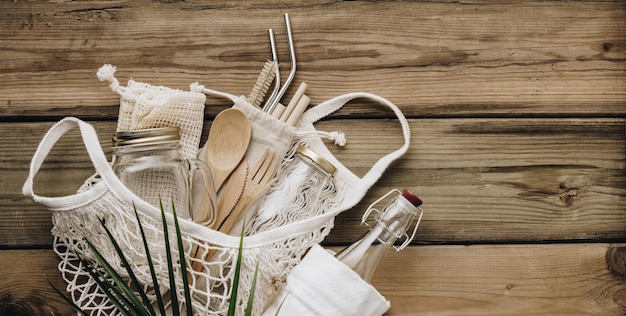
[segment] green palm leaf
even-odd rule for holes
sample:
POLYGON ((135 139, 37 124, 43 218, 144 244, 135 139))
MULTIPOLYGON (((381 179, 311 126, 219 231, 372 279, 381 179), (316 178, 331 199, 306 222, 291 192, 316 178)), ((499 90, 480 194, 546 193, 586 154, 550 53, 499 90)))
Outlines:
MULTIPOLYGON (((174 205, 174 201, 172 198, 172 211, 173 215, 178 248, 179 257, 181 268, 182 279, 185 298, 186 311, 188 316, 193 316, 193 312, 192 305, 187 269, 187 265, 185 255, 184 255, 182 238, 175 207, 174 205)), ((170 252, 168 243, 166 243, 168 253, 170 252)), ((170 270, 173 270, 173 266, 170 265, 170 270)), ((164 216, 164 212, 162 210, 162 216, 164 216)))
MULTIPOLYGON (((145 311, 148 315, 157 316, 143 288, 139 282, 121 248, 116 240, 106 225, 103 219, 99 218, 100 223, 105 230, 121 261, 131 280, 132 284, 141 297, 141 301, 138 301, 134 291, 129 287, 126 284, 113 268, 109 269, 106 271, 119 277, 115 280, 120 283, 120 287, 124 292, 132 301, 133 304, 138 305, 146 306, 145 311)), ((104 258, 98 254, 98 259, 102 264, 110 267, 104 258)), ((88 240, 87 242, 92 251, 97 252, 97 250, 88 240)))
POLYGON ((245 313, 246 316, 251 316, 252 314, 254 295, 255 293, 259 267, 258 260, 255 269, 253 280, 251 287, 250 293, 248 299, 247 307, 245 313))
POLYGON ((237 258, 233 280, 231 292, 229 308, 227 316, 234 316, 236 311, 237 301, 238 289, 240 276, 242 259, 243 245, 243 240, 244 234, 242 229, 241 237, 239 243, 237 258))
POLYGON ((143 227, 136 207, 133 202, 134 213, 136 217, 139 229, 141 234, 145 252, 149 267, 151 275, 156 298, 157 298, 157 304, 159 308, 160 315, 165 315, 165 305, 162 299, 162 297, 157 276, 152 259, 143 227))
POLYGON ((162 218, 163 232, 166 250, 166 257, 168 265, 168 273, 170 285, 170 294, 172 310, 175 311, 180 311, 179 306, 178 299, 176 291, 176 287, 172 256, 170 251, 169 236, 167 221, 165 215, 164 207, 162 201, 160 201, 160 205, 162 218))
POLYGON ((73 302, 70 298, 65 295, 44 275, 44 279, 45 278, 47 282, 59 296, 71 306, 82 316, 90 316, 73 302))
MULTIPOLYGON (((102 218, 98 218, 120 259, 121 264, 129 275, 130 283, 121 276, 104 257, 87 237, 85 241, 95 256, 98 264, 102 267, 104 272, 95 267, 94 263, 77 254, 84 270, 88 273, 120 314, 127 316, 149 316, 166 315, 164 299, 159 287, 158 277, 153 263, 144 229, 137 210, 133 203, 134 210, 142 240, 151 275, 156 298, 156 302, 159 308, 159 314, 155 311, 144 289, 139 281, 122 249, 102 218)), ((169 241, 168 225, 164 208, 161 201, 160 206, 168 269, 171 303, 173 315, 180 315, 180 304, 178 300, 176 288, 174 262, 169 241)), ((187 270, 187 264, 184 251, 183 242, 175 207, 172 207, 178 252, 178 258, 180 263, 187 316, 193 316, 193 308, 187 270)), ((228 315, 235 315, 237 303, 237 298, 243 258, 243 241, 244 235, 242 231, 239 245, 232 286, 228 315)), ((65 295, 46 278, 47 282, 54 290, 58 294, 81 315, 90 315, 75 303, 66 295, 65 295)), ((247 315, 251 315, 258 274, 258 262, 255 271, 252 286, 245 311, 247 315)))

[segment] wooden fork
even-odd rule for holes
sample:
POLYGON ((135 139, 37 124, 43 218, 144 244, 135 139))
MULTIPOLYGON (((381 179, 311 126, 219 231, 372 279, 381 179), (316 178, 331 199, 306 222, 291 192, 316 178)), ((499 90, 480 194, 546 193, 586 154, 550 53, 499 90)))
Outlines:
POLYGON ((219 227, 218 230, 225 233, 230 233, 234 225, 244 218, 251 214, 246 214, 246 210, 252 201, 256 198, 258 194, 263 193, 272 178, 277 167, 280 162, 280 160, 273 151, 268 148, 262 154, 248 174, 248 177, 241 196, 235 207, 226 218, 219 227))
MULTIPOLYGON (((274 172, 280 161, 270 148, 266 149, 250 171, 247 176, 243 191, 236 205, 217 228, 220 232, 229 233, 234 225, 248 215, 245 211, 251 202, 255 199, 257 195, 265 191, 266 186, 273 177, 274 172)), ((202 250, 196 245, 192 250, 192 256, 197 259, 204 260, 210 260, 216 253, 215 249, 206 251, 202 250)), ((194 261, 191 265, 193 270, 199 272, 203 270, 201 262, 194 261)))

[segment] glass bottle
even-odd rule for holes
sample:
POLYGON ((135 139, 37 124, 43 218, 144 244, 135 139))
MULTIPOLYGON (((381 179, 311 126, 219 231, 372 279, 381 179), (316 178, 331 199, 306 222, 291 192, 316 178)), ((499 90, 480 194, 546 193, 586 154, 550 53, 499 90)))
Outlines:
MULTIPOLYGON (((338 169, 321 156, 305 146, 298 146, 293 158, 285 168, 277 174, 265 193, 257 198, 246 211, 246 234, 250 235, 322 214, 333 206, 332 202, 336 200, 336 190, 333 179, 338 169)), ((239 233, 236 229, 239 225, 235 225, 234 232, 239 233)))
POLYGON ((370 205, 362 217, 362 223, 368 226, 367 221, 372 212, 376 212, 375 223, 361 238, 336 255, 336 258, 355 271, 361 278, 367 282, 371 282, 375 269, 385 253, 388 249, 393 247, 397 251, 404 249, 414 238, 423 213, 420 207, 422 200, 409 190, 405 188, 402 192, 394 189, 370 205), (394 199, 384 206, 382 211, 375 209, 375 205, 394 195, 394 199), (416 216, 417 220, 412 235, 408 236, 407 232, 416 216), (394 246, 395 242, 402 237, 406 238, 400 246, 394 246))
POLYGON ((204 162, 196 159, 185 159, 180 156, 180 136, 178 127, 163 127, 138 130, 118 132, 113 135, 113 163, 112 167, 116 175, 126 187, 141 199, 159 208, 162 200, 165 211, 172 212, 172 203, 176 208, 177 215, 182 218, 191 219, 200 206, 198 198, 192 198, 192 192, 205 194, 210 208, 209 213, 213 219, 215 207, 213 183, 210 170, 204 162), (201 180, 193 181, 197 172, 202 176, 201 180), (201 188, 194 188, 194 184, 203 184, 201 188))

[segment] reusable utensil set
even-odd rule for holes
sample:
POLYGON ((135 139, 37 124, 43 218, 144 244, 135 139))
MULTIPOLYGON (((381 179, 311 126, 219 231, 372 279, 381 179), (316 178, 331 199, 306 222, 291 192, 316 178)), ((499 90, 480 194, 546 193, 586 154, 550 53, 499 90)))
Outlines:
MULTIPOLYGON (((209 134, 209 138, 207 142, 206 154, 203 158, 211 171, 214 190, 211 197, 215 203, 217 199, 216 192, 218 192, 224 182, 235 168, 239 165, 245 154, 250 140, 251 132, 251 127, 249 121, 242 112, 234 109, 227 109, 219 114, 214 121, 209 134)), ((206 199, 203 200, 200 208, 194 216, 194 221, 208 225, 216 224, 216 217, 220 210, 211 209, 209 203, 206 199)))
POLYGON ((261 71, 255 84, 247 98, 250 103, 260 107, 272 82, 274 82, 274 88, 263 105, 262 110, 277 119, 291 126, 295 126, 299 119, 301 114, 305 111, 310 102, 310 98, 305 95, 307 84, 302 82, 287 106, 283 105, 280 101, 294 79, 297 65, 292 33, 288 14, 285 14, 285 19, 289 49, 290 67, 290 71, 284 83, 281 86, 279 64, 276 49, 276 45, 273 30, 269 29, 270 44, 272 55, 272 60, 268 60, 261 71))
MULTIPOLYGON (((246 151, 251 139, 251 125, 244 113, 237 109, 229 108, 219 113, 215 118, 210 129, 204 153, 200 154, 201 160, 205 160, 211 171, 216 195, 210 197, 217 201, 217 208, 212 210, 206 198, 202 201, 201 208, 194 217, 194 222, 203 224, 212 229, 229 234, 243 216, 247 208, 257 195, 264 191, 273 177, 281 158, 268 147, 250 169, 245 157, 246 151)), ((295 125, 310 103, 310 98, 304 94, 307 87, 306 83, 301 83, 288 105, 284 106, 280 101, 295 76, 296 60, 289 18, 285 13, 291 67, 290 72, 282 86, 280 80, 280 72, 273 29, 269 30, 272 59, 265 63, 252 89, 246 98, 249 103, 278 120, 291 126, 295 125), (263 102, 272 82, 275 86, 264 104, 263 102)), ((214 253, 195 246, 192 252, 195 259, 210 260, 214 253)), ((191 266, 196 271, 200 271, 203 267, 197 262, 191 266)))
MULTIPOLYGON (((215 192, 221 192, 218 202, 218 206, 211 218, 208 202, 204 201, 202 209, 194 217, 195 222, 202 223, 213 229, 228 233, 236 222, 240 215, 257 194, 262 192, 274 173, 280 161, 279 157, 268 148, 250 170, 247 162, 244 158, 251 135, 250 123, 244 113, 234 108, 229 108, 217 115, 210 130, 204 155, 201 155, 211 170, 215 192), (214 220, 208 221, 209 217, 214 220)), ((278 120, 292 126, 296 125, 300 117, 310 103, 310 99, 305 93, 308 85, 302 82, 286 107, 279 102, 295 77, 296 61, 292 34, 288 14, 284 14, 288 40, 291 69, 284 83, 280 83, 280 72, 273 29, 269 29, 270 43, 272 58, 265 63, 252 89, 246 98, 249 103, 261 109, 278 120), (264 101, 272 82, 274 82, 273 90, 264 101)))

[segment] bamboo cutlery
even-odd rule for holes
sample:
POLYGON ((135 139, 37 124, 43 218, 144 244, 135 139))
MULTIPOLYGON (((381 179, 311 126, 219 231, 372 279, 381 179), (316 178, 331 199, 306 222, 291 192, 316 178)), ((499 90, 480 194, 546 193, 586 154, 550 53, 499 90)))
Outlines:
POLYGON ((236 223, 240 223, 243 218, 245 211, 250 204, 258 195, 265 191, 265 189, 269 184, 280 161, 280 158, 271 149, 266 149, 262 155, 257 161, 251 170, 247 174, 243 191, 234 208, 229 213, 217 229, 218 231, 232 232, 233 228, 239 232, 239 226, 234 227, 236 223))
POLYGON ((281 159, 268 147, 250 170, 244 157, 250 140, 251 130, 250 123, 247 118, 239 109, 227 109, 217 116, 212 125, 206 147, 206 161, 213 176, 213 184, 216 193, 223 187, 217 203, 217 209, 211 211, 208 201, 203 201, 201 208, 194 217, 195 222, 204 224, 208 227, 228 234, 232 229, 234 224, 240 219, 241 215, 258 194, 262 193, 270 182, 281 159), (228 179, 225 185, 222 184, 228 179))
MULTIPOLYGON (((210 129, 206 147, 206 152, 203 158, 211 172, 213 190, 208 189, 213 193, 211 197, 215 203, 217 199, 217 193, 224 182, 243 159, 250 141, 251 135, 251 126, 249 121, 245 115, 241 111, 234 109, 226 109, 216 116, 210 129)), ((204 224, 213 227, 218 223, 221 210, 211 210, 209 201, 204 199, 201 204, 200 208, 193 218, 195 222, 204 224)))
MULTIPOLYGON (((206 161, 212 174, 212 184, 215 194, 210 197, 217 201, 217 209, 212 210, 209 201, 202 201, 201 207, 194 216, 194 221, 215 230, 228 234, 239 233, 244 220, 254 214, 245 214, 246 210, 258 195, 264 192, 271 181, 282 158, 268 147, 251 167, 245 157, 252 135, 251 123, 243 112, 233 107, 219 113, 213 121, 205 147, 205 152, 201 153, 201 159, 206 161)), ((247 97, 248 102, 275 119, 291 126, 296 126, 302 114, 310 104, 310 99, 305 93, 308 84, 302 82, 287 106, 279 103, 295 76, 296 66, 295 53, 289 18, 285 13, 285 20, 289 47, 290 71, 282 86, 280 80, 280 72, 273 30, 269 30, 272 59, 267 61, 261 71, 255 84, 247 97), (274 87, 265 101, 265 96, 273 82, 274 87)), ((210 260, 214 253, 211 249, 197 246, 192 250, 193 257, 200 260, 210 260)), ((198 272, 202 267, 199 261, 194 261, 191 267, 198 272)))
MULTIPOLYGON (((194 216, 194 221, 204 224, 211 228, 227 233, 231 230, 239 215, 256 195, 262 191, 271 178, 280 159, 269 149, 264 153, 256 164, 249 170, 248 162, 244 159, 251 137, 252 130, 249 121, 243 112, 234 108, 230 108, 217 115, 211 127, 208 138, 204 158, 212 173, 214 192, 221 192, 217 205, 217 210, 210 210, 208 201, 204 201, 201 210, 194 216), (229 177, 228 181, 222 190, 223 184, 229 177)), ((252 105, 269 114, 278 120, 291 126, 295 126, 310 103, 310 98, 305 94, 307 87, 307 83, 301 83, 288 104, 284 106, 280 101, 295 76, 296 66, 295 52, 292 33, 288 14, 285 14, 285 20, 290 60, 290 72, 284 83, 281 85, 279 66, 273 30, 269 30, 272 59, 266 62, 247 98, 252 105), (266 102, 262 104, 272 82, 275 82, 273 90, 269 95, 266 102)))

